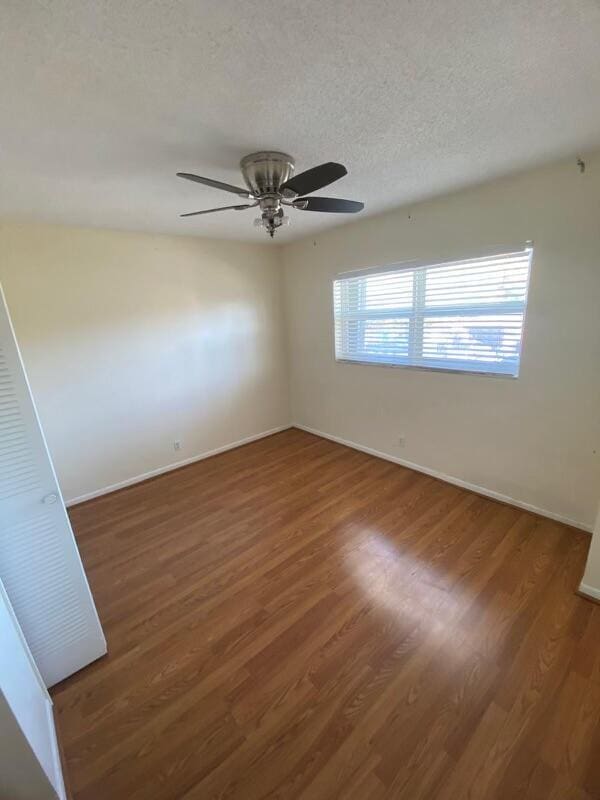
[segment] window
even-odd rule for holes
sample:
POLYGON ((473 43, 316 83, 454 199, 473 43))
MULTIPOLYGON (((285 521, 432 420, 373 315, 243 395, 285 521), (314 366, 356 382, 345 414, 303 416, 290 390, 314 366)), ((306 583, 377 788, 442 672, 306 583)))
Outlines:
POLYGON ((337 361, 404 366, 518 376, 532 247, 528 246, 522 250, 472 259, 424 265, 396 265, 340 275, 334 282, 335 349, 337 361))

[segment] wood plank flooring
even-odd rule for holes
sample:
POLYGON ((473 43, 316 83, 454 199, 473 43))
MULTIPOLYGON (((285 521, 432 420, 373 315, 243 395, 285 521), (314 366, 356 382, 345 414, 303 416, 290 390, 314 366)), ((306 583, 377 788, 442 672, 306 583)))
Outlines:
POLYGON ((53 693, 74 800, 189 800, 219 798, 462 800, 597 800, 600 796, 600 607, 576 596, 589 542, 589 535, 294 429, 71 509, 72 522, 108 641, 109 655, 56 687, 53 693))

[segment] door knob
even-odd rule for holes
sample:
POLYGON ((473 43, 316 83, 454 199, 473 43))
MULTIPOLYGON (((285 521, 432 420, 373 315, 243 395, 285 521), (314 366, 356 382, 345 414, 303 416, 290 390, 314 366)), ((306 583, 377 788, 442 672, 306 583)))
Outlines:
POLYGON ((42 501, 45 504, 53 504, 57 502, 58 500, 58 495, 55 493, 50 493, 50 494, 45 495, 42 501))

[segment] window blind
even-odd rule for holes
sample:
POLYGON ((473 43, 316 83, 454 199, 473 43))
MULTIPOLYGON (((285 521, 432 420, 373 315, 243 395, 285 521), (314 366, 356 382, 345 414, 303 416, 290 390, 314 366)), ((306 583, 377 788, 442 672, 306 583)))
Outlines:
POLYGON ((395 266, 340 275, 334 282, 335 350, 337 360, 343 361, 510 375, 518 375, 532 248, 528 246, 521 250, 464 260, 413 266, 395 266))

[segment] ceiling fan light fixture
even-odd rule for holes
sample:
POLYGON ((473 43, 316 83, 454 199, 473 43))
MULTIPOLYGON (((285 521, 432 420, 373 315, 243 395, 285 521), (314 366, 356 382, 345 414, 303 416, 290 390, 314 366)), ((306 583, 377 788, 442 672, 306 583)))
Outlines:
MULTIPOLYGON (((260 216, 262 217, 258 217, 253 221, 254 227, 261 228, 268 228, 268 218, 260 216)), ((279 222, 277 227, 284 226, 288 226, 292 223, 290 217, 284 214, 284 215, 277 218, 279 222)))

